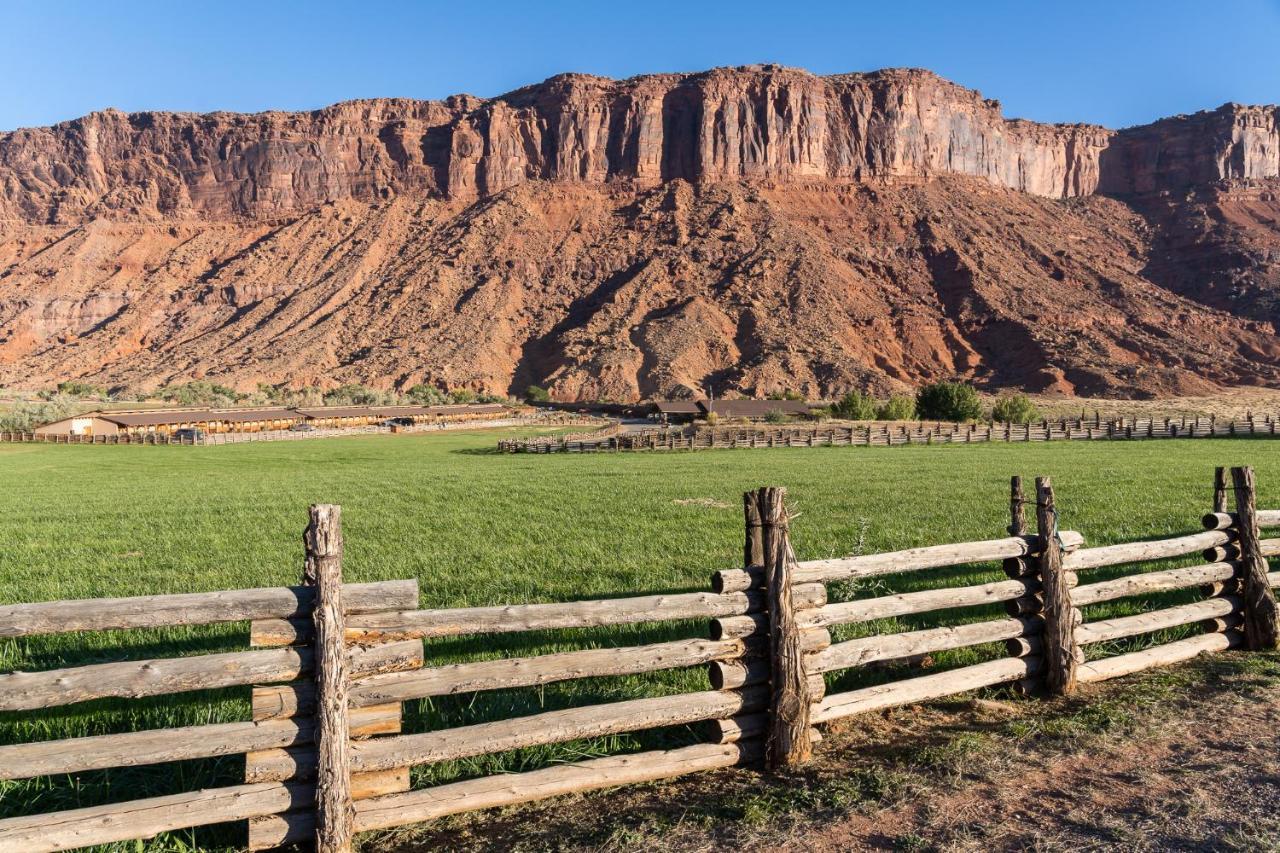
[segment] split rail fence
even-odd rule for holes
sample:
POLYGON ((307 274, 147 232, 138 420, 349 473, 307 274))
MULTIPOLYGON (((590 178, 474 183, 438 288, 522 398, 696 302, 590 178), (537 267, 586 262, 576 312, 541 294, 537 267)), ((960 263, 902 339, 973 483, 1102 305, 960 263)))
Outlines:
POLYGON ((1280 510, 1256 510, 1252 469, 1216 472, 1212 503, 1199 532, 1158 540, 1086 548, 1081 533, 1059 530, 1053 485, 1041 477, 1031 497, 1013 477, 1007 537, 832 559, 797 561, 792 550, 784 488, 764 488, 744 495, 745 534, 742 567, 716 572, 707 591, 591 601, 421 610, 416 581, 343 584, 340 509, 329 505, 312 506, 302 585, 297 587, 0 606, 0 639, 57 633, 249 621, 251 650, 0 675, 0 710, 24 713, 107 697, 143 697, 238 686, 252 687, 252 720, 0 746, 0 779, 17 779, 244 753, 244 784, 0 820, 0 851, 46 851, 123 841, 206 824, 247 821, 249 849, 313 840, 320 851, 348 851, 353 833, 432 820, 446 815, 762 761, 771 769, 804 764, 820 739, 816 726, 854 715, 1003 684, 1028 693, 1068 694, 1081 682, 1098 681, 1231 648, 1275 648, 1279 629, 1268 556, 1280 555, 1280 539, 1263 539, 1260 530, 1280 526, 1280 510), (423 698, 705 666, 708 689, 545 712, 424 732, 402 732, 402 705, 423 698), (539 745, 688 724, 703 725, 706 735, 695 745, 619 755, 412 790, 407 768, 539 745), (423 639, 709 619, 709 634, 639 646, 598 648, 441 665, 424 662, 423 639), (1006 580, 828 602, 828 584, 1000 561, 1006 580), (1003 655, 982 662, 827 694, 834 673, 990 643, 1003 655), (1187 588, 1199 590, 1198 600, 1123 617, 1084 621, 1080 607, 1187 588), (1000 618, 912 630, 878 629, 879 620, 993 604, 1006 610, 1000 618), (1198 626, 1198 634, 1135 651, 1087 660, 1081 648, 1181 626, 1198 626), (1202 554, 1204 563, 1081 583, 1092 570, 1202 554), (832 643, 831 628, 856 625, 868 635, 832 643), (1034 529, 1025 521, 1026 502, 1035 501, 1034 529))
POLYGON ((800 447, 930 445, 963 443, 1127 440, 1278 435, 1277 419, 1270 416, 1221 421, 1216 418, 1121 419, 1106 421, 1084 418, 1024 424, 981 423, 965 424, 949 423, 879 424, 857 425, 688 427, 646 430, 621 434, 549 436, 500 440, 498 450, 511 453, 599 452, 800 447))

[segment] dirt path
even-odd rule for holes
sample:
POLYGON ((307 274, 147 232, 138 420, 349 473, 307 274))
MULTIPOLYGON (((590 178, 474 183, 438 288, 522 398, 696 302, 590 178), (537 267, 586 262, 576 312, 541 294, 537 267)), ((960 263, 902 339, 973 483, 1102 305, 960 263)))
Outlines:
POLYGON ((1205 714, 1181 715, 1133 741, 1106 744, 1053 756, 1040 756, 1033 749, 1012 758, 993 772, 976 774, 955 787, 866 816, 846 817, 827 827, 805 832, 802 838, 777 847, 789 850, 903 849, 987 850, 996 849, 1255 850, 1280 848, 1280 696, 1273 692, 1261 701, 1246 702, 1231 696, 1197 709, 1205 714))
POLYGON ((954 851, 1029 850, 1246 851, 1280 850, 1280 655, 1232 654, 1083 690, 1080 696, 1062 702, 968 699, 860 717, 825 738, 815 765, 794 776, 773 780, 744 769, 439 822, 419 831, 367 840, 367 850, 650 850, 715 851, 727 849, 774 851, 925 850, 954 851))

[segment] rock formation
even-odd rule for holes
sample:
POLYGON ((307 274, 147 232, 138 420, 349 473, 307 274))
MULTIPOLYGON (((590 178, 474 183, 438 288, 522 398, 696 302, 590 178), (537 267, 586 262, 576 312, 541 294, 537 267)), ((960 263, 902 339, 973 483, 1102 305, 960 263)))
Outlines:
POLYGON ((921 70, 818 77, 796 69, 759 66, 624 80, 568 74, 489 100, 460 95, 438 102, 384 99, 343 103, 310 113, 207 114, 101 112, 55 126, 0 134, 0 384, 40 387, 68 377, 138 388, 205 376, 234 384, 432 383, 504 392, 544 383, 560 398, 633 398, 705 387, 756 393, 789 386, 817 395, 857 386, 886 390, 954 374, 985 384, 1091 394, 1160 394, 1280 381, 1280 109, 1232 105, 1124 130, 1004 119, 997 103, 921 70))

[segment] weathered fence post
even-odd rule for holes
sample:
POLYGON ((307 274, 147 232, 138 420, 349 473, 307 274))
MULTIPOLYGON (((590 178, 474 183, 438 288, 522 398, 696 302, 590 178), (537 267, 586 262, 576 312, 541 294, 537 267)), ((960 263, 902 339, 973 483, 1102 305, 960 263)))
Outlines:
POLYGON ((1280 642, 1280 616, 1267 576, 1268 564, 1261 551, 1259 526, 1257 517, 1254 473, 1252 466, 1231 468, 1236 507, 1236 529, 1240 554, 1241 592, 1243 603, 1244 631, 1249 649, 1275 649, 1280 642))
POLYGON ((1046 687, 1051 694, 1060 695, 1072 692, 1076 686, 1079 650, 1075 640, 1076 612, 1071 601, 1068 574, 1063 570, 1061 542, 1058 537, 1057 516, 1051 479, 1047 477, 1038 477, 1036 481, 1037 497, 1037 527, 1039 538, 1038 572, 1041 585, 1044 624, 1042 637, 1046 687))
POLYGON ((342 607, 342 540, 340 507, 332 505, 313 505, 310 509, 310 522, 304 538, 308 573, 313 572, 317 589, 313 614, 315 633, 317 779, 316 784, 316 848, 319 853, 350 853, 355 816, 351 788, 345 635, 345 619, 342 607))
POLYGON ((1213 513, 1226 513, 1227 509, 1227 495, 1226 490, 1227 486, 1226 473, 1226 468, 1222 466, 1215 467, 1214 485, 1213 508, 1213 513))
POLYGON ((764 487, 755 493, 762 526, 762 542, 770 628, 770 723, 766 746, 766 763, 770 770, 805 764, 812 756, 812 742, 810 732, 811 696, 805 664, 801 633, 792 596, 793 572, 796 561, 790 544, 788 514, 784 504, 786 489, 779 487, 764 487))
POLYGON ((1008 531, 1011 536, 1021 536, 1026 534, 1026 524, 1024 510, 1025 500, 1022 487, 1022 480, 1020 476, 1012 476, 1010 486, 1010 514, 1011 520, 1008 531))
MULTIPOLYGON (((1010 523, 1007 529, 1010 535, 1022 536, 1026 535, 1025 500, 1020 476, 1012 476, 1010 483, 1010 523)), ((1012 657, 1024 658, 1040 654, 1042 642, 1040 636, 1024 636, 1005 641, 1006 651, 1012 657)), ((1030 557, 1013 557, 1004 560, 1004 570, 1009 578, 1025 578, 1036 573, 1030 557)), ((1020 615, 1024 612, 1023 605, 1026 604, 1036 611, 1042 608, 1031 601, 1015 600, 1007 604, 1010 613, 1020 615)), ((1029 677, 1019 681, 1019 688, 1025 693, 1033 693, 1036 688, 1035 680, 1029 677)))
POLYGON ((764 561, 763 527, 759 506, 754 492, 747 492, 743 494, 744 514, 744 551, 743 560, 744 568, 763 567, 764 561))

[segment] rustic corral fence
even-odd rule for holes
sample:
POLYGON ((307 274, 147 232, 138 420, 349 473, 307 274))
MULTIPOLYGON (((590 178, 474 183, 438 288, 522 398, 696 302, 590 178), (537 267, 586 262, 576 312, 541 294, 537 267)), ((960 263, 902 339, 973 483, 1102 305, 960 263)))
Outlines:
POLYGON ((520 426, 545 426, 594 425, 608 428, 613 422, 602 419, 554 413, 550 415, 521 416, 487 420, 447 421, 401 426, 368 425, 352 427, 317 428, 303 431, 285 430, 264 430, 251 432, 207 433, 197 437, 178 438, 168 434, 62 435, 27 432, 0 432, 0 443, 33 443, 95 445, 148 445, 207 446, 276 441, 286 441, 366 434, 411 433, 520 426))
POLYGON ((251 650, 0 675, 0 710, 27 712, 104 697, 145 697, 220 687, 253 686, 251 721, 0 746, 0 778, 13 779, 240 753, 247 755, 243 785, 0 820, 0 850, 26 853, 116 842, 199 825, 248 820, 251 850, 314 839, 320 851, 348 851, 353 832, 406 825, 452 814, 765 760, 769 769, 803 764, 820 738, 815 727, 844 717, 1007 683, 1029 692, 1069 693, 1081 682, 1098 681, 1234 647, 1275 648, 1278 631, 1273 587, 1280 584, 1265 558, 1280 554, 1280 539, 1262 540, 1261 529, 1280 526, 1280 510, 1257 511, 1252 469, 1231 469, 1236 511, 1228 512, 1226 471, 1216 471, 1212 505, 1198 532, 1166 539, 1086 548, 1081 533, 1059 530, 1052 483, 1036 480, 1034 533, 1027 529, 1021 479, 1012 478, 1009 536, 826 560, 795 560, 783 488, 746 493, 743 567, 716 572, 709 591, 604 600, 435 610, 419 609, 416 581, 343 584, 340 508, 312 506, 301 587, 0 606, 0 638, 250 620, 251 650), (706 665, 709 690, 565 709, 420 733, 401 734, 402 703, 416 699, 706 665), (690 746, 607 757, 411 790, 406 768, 538 745, 693 723, 707 725, 704 741, 690 746), (436 666, 424 665, 422 639, 709 619, 710 635, 624 648, 600 648, 436 666), (827 695, 825 674, 951 649, 1003 643, 1005 657, 827 695), (1001 560, 1007 580, 829 602, 827 584, 1001 560), (888 630, 833 644, 831 627, 995 603, 1008 611, 1003 618, 910 631, 888 630), (1197 601, 1133 615, 1084 623, 1078 608, 1116 599, 1199 587, 1197 601), (1196 636, 1086 662, 1082 646, 1189 625, 1201 626, 1196 636), (1079 584, 1079 572, 1203 553, 1205 563, 1079 584))
POLYGON ((1096 418, 1065 419, 1028 424, 919 422, 908 424, 781 426, 754 425, 719 427, 701 426, 645 430, 620 434, 548 436, 500 440, 497 447, 501 452, 525 453, 643 451, 793 447, 930 445, 963 443, 1110 440, 1277 435, 1277 418, 1251 415, 1243 419, 1219 420, 1215 417, 1119 419, 1107 421, 1096 418))

